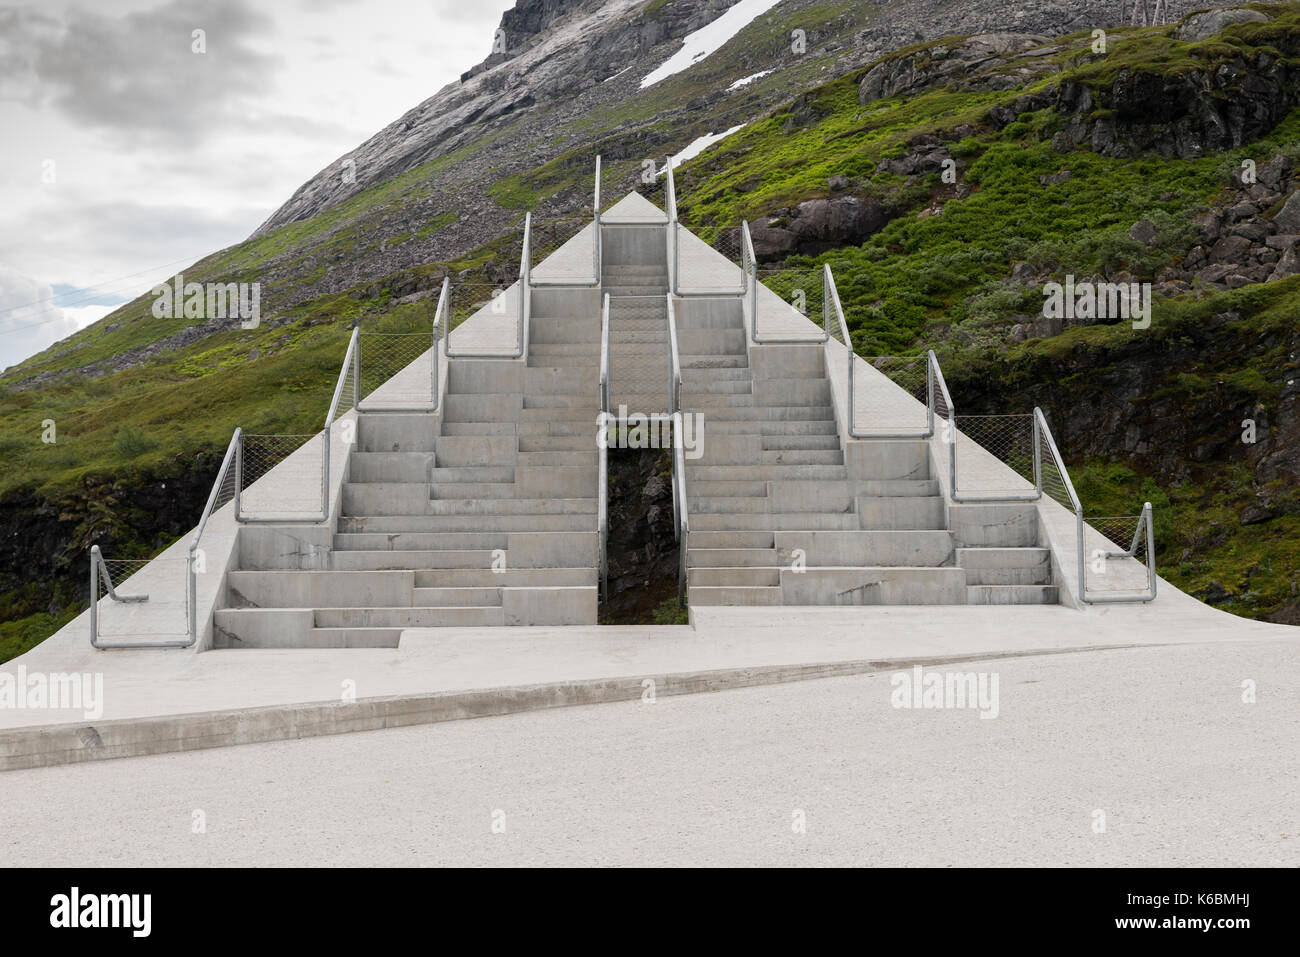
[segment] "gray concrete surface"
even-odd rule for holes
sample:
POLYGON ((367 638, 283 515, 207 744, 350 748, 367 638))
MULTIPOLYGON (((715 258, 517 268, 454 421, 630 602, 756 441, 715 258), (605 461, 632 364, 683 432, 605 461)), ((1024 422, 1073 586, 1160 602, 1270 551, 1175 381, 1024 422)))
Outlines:
POLYGON ((1300 863, 1300 807, 1297 800, 1300 664, 1287 641, 1250 641, 1092 652, 956 666, 999 675, 1000 714, 990 721, 969 710, 893 709, 890 675, 850 677, 633 703, 602 705, 464 722, 9 773, 1 779, 0 865, 843 865, 1295 866, 1300 863), (1257 704, 1242 703, 1242 681, 1257 681, 1257 704), (206 833, 191 832, 196 810, 206 817, 206 833), (791 829, 796 810, 806 815, 806 833, 791 829), (1107 816, 1104 834, 1093 831, 1098 809, 1107 816), (504 815, 505 833, 493 833, 494 811, 504 815))

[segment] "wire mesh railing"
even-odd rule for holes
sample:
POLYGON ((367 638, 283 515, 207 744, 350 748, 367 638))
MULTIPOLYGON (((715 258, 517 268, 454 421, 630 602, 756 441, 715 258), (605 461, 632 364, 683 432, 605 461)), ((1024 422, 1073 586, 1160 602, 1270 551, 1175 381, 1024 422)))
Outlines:
POLYGON ((950 447, 955 476, 952 497, 955 502, 970 503, 985 501, 1032 500, 1039 498, 1040 492, 1036 474, 1039 460, 1036 449, 1035 417, 1031 414, 959 415, 953 417, 953 433, 950 447))
POLYGON ((242 433, 237 458, 236 520, 243 523, 320 522, 328 518, 328 487, 329 431, 309 434, 266 434, 242 433), (261 481, 275 469, 279 470, 275 481, 261 481))
POLYGON ((91 588, 92 644, 97 647, 182 646, 188 643, 190 594, 187 587, 175 587, 185 581, 186 558, 124 559, 104 559, 96 546, 92 550, 91 588))
POLYGON ((609 359, 610 411, 620 420, 625 417, 627 411, 654 415, 668 412, 669 397, 665 389, 665 383, 671 375, 671 364, 666 297, 659 295, 642 296, 608 296, 611 345, 609 359))
POLYGON ((593 286, 599 283, 600 278, 596 245, 599 230, 591 209, 583 208, 563 215, 540 221, 533 225, 530 244, 531 266, 530 275, 532 286, 593 286))
POLYGON ((528 329, 531 304, 531 243, 532 225, 531 214, 525 214, 517 283, 506 288, 496 284, 477 282, 456 282, 450 284, 448 305, 444 312, 448 319, 445 350, 448 358, 520 358, 527 353, 528 329))
POLYGON ((629 160, 603 161, 600 167, 599 198, 600 222, 610 225, 662 225, 668 221, 668 195, 667 162, 655 156, 629 160), (625 204, 624 200, 633 192, 648 203, 625 204), (621 203, 624 207, 615 210, 621 203))
POLYGON ((1154 569, 1152 533, 1148 506, 1144 506, 1142 513, 1128 516, 1085 516, 1085 526, 1098 534, 1086 543, 1084 569, 1086 578, 1085 597, 1092 601, 1123 597, 1129 600, 1150 600, 1131 596, 1154 595, 1156 584, 1154 569))
POLYGON ((207 570, 206 557, 199 546, 213 512, 238 497, 236 463, 242 432, 236 428, 227 447, 194 536, 183 559, 104 559, 98 545, 92 545, 90 552, 89 624, 91 645, 97 649, 132 648, 189 647, 197 641, 197 574, 207 570), (184 638, 158 637, 171 634, 173 616, 168 610, 183 602, 185 611, 180 631, 184 638), (116 588, 128 582, 133 593, 119 593, 116 588), (101 634, 101 622, 109 625, 114 635, 101 634), (119 606, 135 606, 119 614, 119 606), (106 598, 101 602, 100 587, 106 590, 106 598), (109 623, 106 618, 120 619, 109 623))
POLYGON ((934 381, 928 355, 913 356, 869 356, 856 358, 850 434, 854 437, 887 438, 929 437, 934 432, 934 381))

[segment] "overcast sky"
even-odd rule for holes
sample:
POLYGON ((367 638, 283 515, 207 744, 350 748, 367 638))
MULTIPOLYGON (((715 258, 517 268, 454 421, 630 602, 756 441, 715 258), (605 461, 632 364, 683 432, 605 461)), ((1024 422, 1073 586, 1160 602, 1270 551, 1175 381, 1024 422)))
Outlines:
POLYGON ((105 314, 191 262, 245 238, 307 179, 485 57, 508 0, 43 0, 25 3, 0 0, 0 369, 26 357, 105 314), (206 52, 194 52, 196 30, 202 30, 206 52))

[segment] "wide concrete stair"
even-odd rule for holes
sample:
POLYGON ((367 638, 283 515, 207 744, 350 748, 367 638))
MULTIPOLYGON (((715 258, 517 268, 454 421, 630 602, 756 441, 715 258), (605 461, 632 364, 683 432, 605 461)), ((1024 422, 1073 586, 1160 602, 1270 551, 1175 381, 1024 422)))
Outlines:
POLYGON ((396 647, 403 628, 595 624, 597 604, 598 535, 596 530, 599 303, 596 291, 534 290, 527 359, 458 359, 450 364, 441 414, 361 414, 336 529, 306 530, 279 526, 245 527, 239 568, 229 574, 228 607, 216 612, 216 647, 396 647))
POLYGON ((683 370, 682 409, 704 415, 703 455, 686 465, 691 533, 688 544, 688 596, 692 605, 946 604, 1056 602, 1047 549, 1038 547, 1036 513, 1031 505, 948 505, 933 472, 929 444, 922 440, 856 440, 842 446, 820 345, 746 346, 740 303, 724 299, 681 300, 677 307, 683 370))

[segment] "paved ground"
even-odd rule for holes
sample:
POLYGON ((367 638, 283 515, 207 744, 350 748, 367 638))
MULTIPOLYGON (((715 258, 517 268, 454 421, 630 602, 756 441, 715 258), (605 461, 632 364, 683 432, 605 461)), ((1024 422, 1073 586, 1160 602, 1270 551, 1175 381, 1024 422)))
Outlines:
POLYGON ((984 721, 975 710, 905 710, 892 708, 890 675, 832 679, 638 703, 594 706, 410 728, 0 774, 0 865, 712 864, 723 865, 1300 865, 1300 708, 1300 662, 1289 642, 1238 642, 1023 658, 954 667, 998 674, 1000 715, 984 721), (1256 681, 1257 704, 1242 703, 1242 681, 1256 681), (191 833, 195 810, 206 815, 206 834, 191 833), (492 833, 494 811, 504 815, 505 834, 492 833), (806 816, 806 833, 793 832, 796 810, 806 816), (1097 810, 1105 813, 1105 833, 1094 833, 1097 810))

